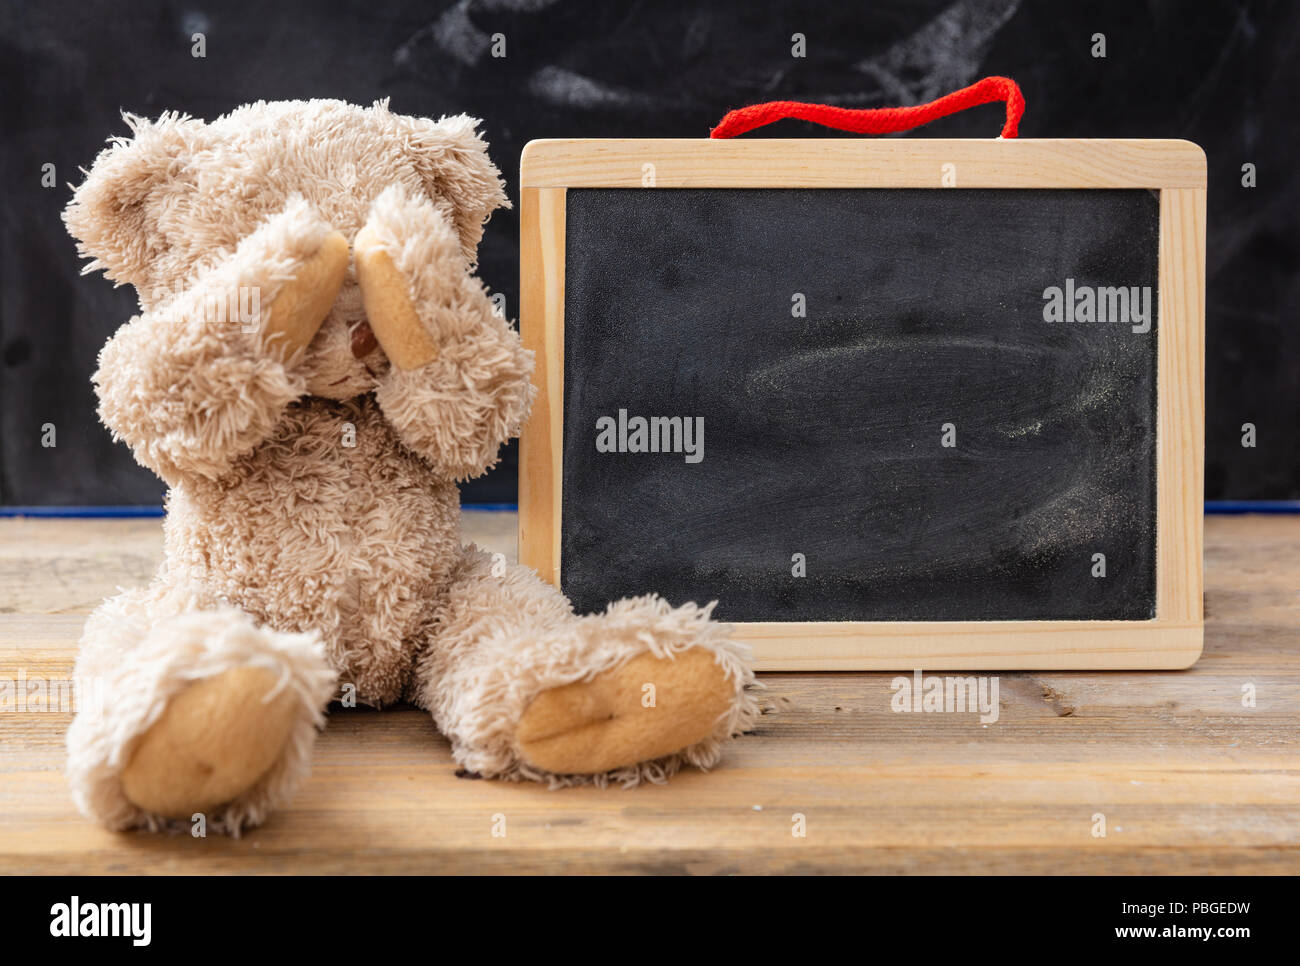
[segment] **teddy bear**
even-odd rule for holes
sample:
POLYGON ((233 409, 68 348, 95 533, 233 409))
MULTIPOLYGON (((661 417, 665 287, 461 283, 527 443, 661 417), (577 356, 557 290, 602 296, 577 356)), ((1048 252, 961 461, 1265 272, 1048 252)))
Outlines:
POLYGON ((663 782, 686 764, 708 769, 757 716, 750 654, 704 606, 670 604, 654 594, 612 602, 603 613, 578 616, 562 593, 529 570, 460 540, 458 483, 487 471, 529 414, 532 357, 474 274, 478 246, 491 211, 510 203, 473 117, 423 118, 328 99, 247 104, 209 123, 171 112, 154 121, 124 114, 133 136, 110 140, 75 191, 63 217, 91 271, 136 288, 140 310, 103 346, 93 378, 101 420, 166 485, 164 561, 152 583, 107 600, 87 619, 74 674, 103 688, 103 708, 79 712, 69 729, 67 774, 79 809, 110 828, 177 829, 203 816, 209 830, 235 834, 266 819, 307 777, 314 742, 332 702, 380 707, 407 701, 429 712, 461 768, 474 775, 549 784, 663 782))

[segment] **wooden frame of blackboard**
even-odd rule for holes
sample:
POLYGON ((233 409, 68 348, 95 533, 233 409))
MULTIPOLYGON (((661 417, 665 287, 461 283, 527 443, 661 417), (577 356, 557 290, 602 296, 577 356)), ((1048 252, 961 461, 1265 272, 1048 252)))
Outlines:
POLYGON ((566 191, 571 188, 930 188, 1141 188, 1160 192, 1158 280, 1156 610, 1152 620, 1105 620, 737 623, 735 636, 753 646, 759 670, 1031 669, 1180 668, 1192 665, 1202 651, 1204 298, 1206 159, 1198 145, 1181 140, 956 140, 940 139, 748 140, 573 139, 532 141, 521 157, 521 334, 536 356, 537 402, 520 441, 519 559, 560 587, 566 213, 566 191), (944 172, 956 172, 957 186, 944 187, 944 172))

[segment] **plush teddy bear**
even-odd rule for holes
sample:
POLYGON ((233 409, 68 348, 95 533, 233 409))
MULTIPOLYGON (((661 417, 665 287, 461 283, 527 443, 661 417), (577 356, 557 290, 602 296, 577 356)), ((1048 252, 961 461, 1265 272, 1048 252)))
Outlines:
POLYGON ((104 687, 103 711, 79 713, 68 733, 68 773, 81 810, 112 828, 177 826, 203 813, 209 828, 233 833, 261 821, 305 779, 316 734, 331 699, 381 706, 407 700, 430 712, 460 765, 474 774, 550 783, 663 781, 685 763, 707 768, 756 714, 748 652, 694 603, 674 608, 655 596, 621 600, 599 615, 577 616, 563 595, 532 572, 460 541, 458 481, 484 473, 529 412, 532 359, 472 273, 484 223, 508 199, 473 119, 461 115, 436 121, 328 100, 249 104, 211 123, 170 113, 153 122, 127 115, 134 137, 115 140, 100 154, 64 214, 91 270, 136 287, 141 309, 103 348, 94 380, 104 424, 168 484, 164 563, 152 584, 108 600, 86 622, 75 673, 104 687))

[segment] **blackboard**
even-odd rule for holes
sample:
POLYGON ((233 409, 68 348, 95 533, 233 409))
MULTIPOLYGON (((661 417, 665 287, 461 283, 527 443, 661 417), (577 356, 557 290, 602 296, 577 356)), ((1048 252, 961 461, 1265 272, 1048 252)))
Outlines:
POLYGON ((717 616, 729 621, 1144 620, 1155 616, 1158 193, 1146 190, 576 189, 567 192, 565 278, 561 585, 580 611, 651 589, 677 603, 718 599, 717 616), (1086 288, 1146 291, 1149 326, 1131 317, 1045 321, 1045 291, 1069 285, 1080 301, 1086 288), (657 422, 641 446, 634 419, 675 416, 682 424, 657 422), (598 425, 619 435, 606 437, 598 450, 598 425))
POLYGON ((526 145, 521 162, 521 337, 536 356, 537 405, 520 441, 520 559, 589 611, 622 594, 659 593, 673 603, 713 601, 764 670, 1188 667, 1202 651, 1206 154, 1188 140, 1108 139, 749 140, 742 139, 547 139, 526 145))

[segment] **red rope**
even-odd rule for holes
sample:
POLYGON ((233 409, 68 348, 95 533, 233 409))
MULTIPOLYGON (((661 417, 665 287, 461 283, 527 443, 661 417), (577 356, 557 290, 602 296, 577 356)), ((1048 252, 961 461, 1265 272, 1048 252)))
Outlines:
POLYGON ((854 109, 792 101, 767 102, 730 111, 711 132, 710 138, 732 138, 784 118, 794 118, 841 130, 862 134, 883 134, 913 129, 937 119, 969 108, 998 101, 1006 101, 1006 119, 1001 134, 1004 139, 1015 139, 1025 107, 1024 98, 1017 84, 1009 78, 992 76, 930 102, 908 107, 872 109, 854 109))

